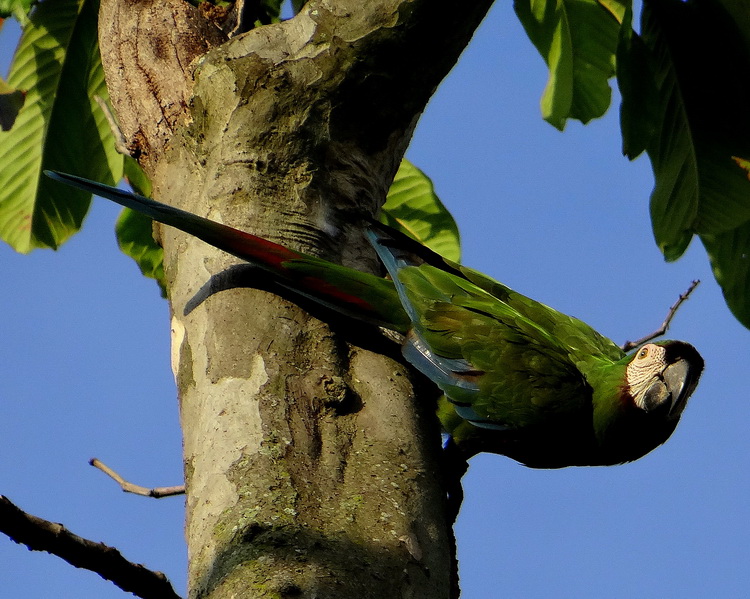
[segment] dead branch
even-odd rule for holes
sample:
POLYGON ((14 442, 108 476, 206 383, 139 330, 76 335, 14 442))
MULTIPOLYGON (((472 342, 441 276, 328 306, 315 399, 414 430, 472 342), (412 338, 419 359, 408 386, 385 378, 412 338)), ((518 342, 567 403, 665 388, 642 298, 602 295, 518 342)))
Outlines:
POLYGON ((70 532, 61 524, 48 521, 26 513, 12 503, 9 499, 0 495, 0 530, 16 543, 26 545, 31 551, 44 551, 59 557, 76 567, 89 570, 112 582, 124 591, 129 592, 144 599, 179 599, 166 576, 160 572, 153 571, 140 564, 133 563, 124 558, 115 548, 83 538, 70 532))
POLYGON ((89 462, 90 465, 102 471, 118 483, 123 491, 147 497, 160 498, 183 494, 185 493, 185 486, 183 485, 164 487, 149 488, 133 484, 125 479, 120 475, 96 458, 92 458, 89 462))
POLYGON ((671 306, 665 319, 661 326, 653 332, 635 341, 627 341, 622 346, 623 351, 630 351, 630 350, 665 334, 672 320, 681 304, 688 299, 688 298, 701 281, 699 280, 694 280, 686 291, 680 295, 677 301, 671 306))
POLYGON ((131 154, 130 150, 127 145, 127 141, 122 133, 118 124, 107 103, 99 96, 95 94, 94 99, 97 103, 102 111, 108 124, 115 141, 115 148, 121 155, 130 156, 131 154))

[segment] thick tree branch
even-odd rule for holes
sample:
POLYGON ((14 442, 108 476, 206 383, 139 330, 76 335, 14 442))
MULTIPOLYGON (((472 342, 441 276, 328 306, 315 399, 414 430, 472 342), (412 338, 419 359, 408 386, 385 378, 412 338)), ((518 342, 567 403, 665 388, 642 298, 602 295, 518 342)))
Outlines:
POLYGON ((155 498, 160 498, 184 494, 185 492, 185 486, 181 485, 162 487, 149 488, 134 484, 124 479, 123 477, 96 458, 92 458, 89 462, 90 465, 102 471, 119 484, 124 492, 155 498))
POLYGON ((185 109, 190 97, 190 78, 185 76, 192 61, 208 49, 226 40, 226 35, 190 3, 182 0, 142 0, 138 2, 125 2, 127 9, 119 10, 121 3, 104 0, 99 15, 99 35, 109 94, 121 129, 128 143, 128 154, 138 158, 146 169, 158 159, 161 151, 170 138, 176 125, 185 115, 185 109))
MULTIPOLYGON (((179 391, 185 455, 186 527, 190 558, 188 580, 190 595, 213 599, 268 594, 370 599, 401 597, 445 599, 450 595, 451 533, 445 517, 445 490, 440 475, 440 435, 431 400, 415 395, 407 368, 372 348, 377 331, 363 344, 274 293, 236 288, 195 298, 202 285, 237 261, 167 227, 161 233, 173 320, 173 367, 179 391)), ((362 230, 363 215, 373 215, 380 207, 427 101, 461 54, 492 0, 465 3, 458 12, 448 0, 312 0, 291 20, 254 29, 217 45, 184 1, 101 0, 100 46, 112 102, 123 132, 150 177, 156 199, 355 268, 373 271, 379 266, 362 230)))
POLYGON ((133 563, 124 558, 117 549, 83 538, 68 531, 63 525, 45 520, 29 514, 20 509, 4 496, 0 496, 0 530, 16 543, 23 544, 33 551, 43 551, 58 556, 76 567, 90 570, 109 580, 122 589, 144 599, 180 599, 163 573, 152 571, 140 564, 133 563))

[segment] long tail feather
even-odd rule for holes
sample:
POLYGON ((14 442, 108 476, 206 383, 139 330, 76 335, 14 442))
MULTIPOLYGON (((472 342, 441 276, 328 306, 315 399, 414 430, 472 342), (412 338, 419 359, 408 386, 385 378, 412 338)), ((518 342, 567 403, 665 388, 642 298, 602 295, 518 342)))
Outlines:
POLYGON ((306 258, 306 255, 256 236, 136 194, 76 176, 52 171, 45 171, 46 175, 53 179, 105 198, 142 213, 161 223, 172 226, 198 238, 234 256, 275 272, 283 262, 294 259, 306 258))
POLYGON ((73 175, 50 171, 44 171, 50 178, 86 191, 142 213, 161 223, 174 227, 198 238, 209 244, 271 273, 277 283, 346 316, 402 332, 408 329, 409 321, 401 306, 393 285, 385 279, 290 249, 262 238, 136 194, 73 175))

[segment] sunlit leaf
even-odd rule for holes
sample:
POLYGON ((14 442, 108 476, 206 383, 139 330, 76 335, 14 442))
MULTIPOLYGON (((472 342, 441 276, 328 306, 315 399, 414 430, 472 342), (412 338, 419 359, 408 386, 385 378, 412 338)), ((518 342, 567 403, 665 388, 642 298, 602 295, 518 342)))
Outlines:
POLYGON ((21 23, 25 23, 30 10, 37 0, 0 0, 0 19, 11 17, 13 17, 21 23))
POLYGON ((10 130, 15 122, 18 114, 25 101, 25 93, 21 90, 15 89, 9 85, 0 77, 0 129, 4 131, 10 130))
POLYGON ((115 152, 113 139, 104 115, 93 100, 94 95, 108 98, 99 56, 97 37, 98 0, 58 0, 40 4, 32 11, 13 61, 8 79, 8 85, 26 92, 26 99, 11 130, 0 132, 0 231, 0 237, 21 253, 40 247, 56 248, 79 229, 90 203, 90 196, 54 182, 41 175, 44 168, 68 172, 112 184, 122 177, 122 157, 115 152))
POLYGON ((549 68, 549 77, 541 101, 541 107, 543 118, 558 129, 563 130, 568 118, 573 118, 585 123, 604 114, 609 106, 611 99, 611 91, 608 81, 615 73, 615 57, 620 27, 627 4, 626 0, 515 0, 514 8, 530 39, 545 60, 549 68))
POLYGON ((119 217, 116 226, 116 233, 120 249, 127 255, 134 259, 145 276, 155 279, 160 288, 162 297, 166 297, 166 284, 163 267, 163 249, 153 240, 153 223, 152 219, 138 212, 124 208, 119 217))
POLYGON ((431 181, 422 171, 406 160, 403 160, 388 193, 387 200, 381 211, 381 222, 400 230, 429 247, 446 258, 457 262, 460 258, 460 240, 457 226, 453 218, 436 195, 431 181))
POLYGON ((151 182, 141 167, 134 159, 128 156, 129 157, 125 157, 124 168, 124 175, 134 192, 145 197, 151 197, 152 187, 151 182))
MULTIPOLYGON (((120 249, 127 255, 135 260, 144 276, 155 279, 160 288, 162 297, 166 297, 166 283, 163 267, 163 250, 155 241, 153 237, 153 220, 140 213, 124 208, 118 220, 116 226, 116 234, 120 249)), ((125 176, 134 192, 147 197, 151 196, 151 185, 150 181, 141 168, 132 158, 128 157, 125 160, 125 176)))

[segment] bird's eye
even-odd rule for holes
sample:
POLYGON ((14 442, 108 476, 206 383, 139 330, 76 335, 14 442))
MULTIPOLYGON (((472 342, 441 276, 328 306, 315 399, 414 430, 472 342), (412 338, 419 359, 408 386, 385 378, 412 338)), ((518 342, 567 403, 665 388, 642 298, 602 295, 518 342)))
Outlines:
POLYGON ((637 357, 640 359, 646 358, 648 355, 649 351, 648 347, 643 347, 638 353, 637 357))

